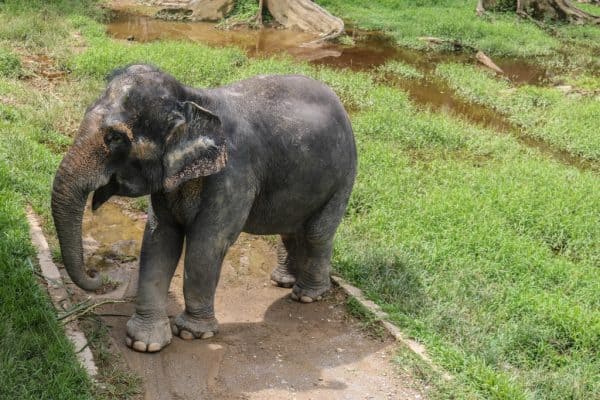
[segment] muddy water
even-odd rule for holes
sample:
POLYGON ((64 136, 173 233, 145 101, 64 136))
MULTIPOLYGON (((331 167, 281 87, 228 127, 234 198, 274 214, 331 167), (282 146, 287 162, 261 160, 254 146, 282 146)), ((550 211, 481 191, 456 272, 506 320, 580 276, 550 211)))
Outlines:
MULTIPOLYGON (((583 169, 597 169, 594 165, 567 152, 554 148, 543 141, 524 135, 503 116, 489 108, 466 101, 455 95, 454 91, 432 74, 436 66, 442 62, 477 63, 472 56, 464 53, 421 52, 397 47, 390 38, 378 33, 350 29, 349 33, 356 45, 348 46, 330 44, 322 47, 306 46, 307 42, 316 38, 312 35, 286 30, 267 28, 256 30, 241 29, 230 31, 218 30, 212 23, 193 23, 164 21, 145 16, 118 12, 107 28, 109 33, 116 38, 134 40, 142 42, 163 38, 174 39, 184 39, 216 46, 236 46, 246 50, 250 57, 268 56, 285 52, 300 60, 335 68, 347 68, 359 71, 370 71, 391 60, 398 60, 413 66, 425 74, 424 79, 410 81, 390 79, 382 83, 396 86, 408 92, 413 101, 424 108, 457 116, 468 121, 501 133, 514 135, 523 145, 534 148, 563 163, 583 169)), ((550 77, 547 70, 533 65, 522 59, 508 59, 496 58, 495 62, 505 71, 506 77, 516 84, 528 84, 539 85, 547 83, 550 77)))
POLYGON ((239 47, 247 51, 249 55, 275 54, 291 48, 299 47, 303 43, 315 39, 315 35, 286 30, 267 28, 256 30, 225 30, 217 29, 214 23, 202 22, 191 23, 166 21, 160 20, 145 16, 117 13, 114 19, 108 25, 108 31, 114 38, 132 40, 144 42, 160 39, 183 39, 219 47, 230 46, 239 47))
POLYGON ((583 159, 561 149, 556 148, 544 141, 523 133, 504 116, 489 108, 476 103, 472 103, 453 95, 453 90, 442 82, 425 79, 417 81, 396 81, 395 85, 408 92, 412 101, 423 107, 434 111, 458 116, 465 120, 490 129, 502 134, 512 135, 518 141, 525 146, 536 150, 559 161, 564 164, 574 166, 580 169, 598 171, 598 165, 588 160, 583 159))
MULTIPOLYGON (((351 46, 336 45, 332 44, 324 47, 305 46, 306 43, 316 39, 315 35, 285 29, 267 28, 256 30, 245 29, 223 30, 216 28, 213 23, 164 21, 148 16, 128 13, 121 10, 116 12, 113 19, 107 26, 108 33, 116 38, 145 42, 160 39, 183 39, 203 43, 214 46, 237 46, 247 51, 250 56, 266 56, 280 53, 285 51, 302 60, 309 60, 316 64, 340 68, 349 68, 355 70, 369 70, 385 63, 390 60, 400 60, 429 73, 440 62, 461 62, 471 61, 468 56, 461 53, 429 53, 396 47, 393 41, 381 33, 348 29, 348 35, 354 39, 356 44, 351 46)), ((547 71, 521 60, 505 59, 496 59, 497 64, 506 71, 508 78, 518 83, 539 84, 547 79, 547 71)))

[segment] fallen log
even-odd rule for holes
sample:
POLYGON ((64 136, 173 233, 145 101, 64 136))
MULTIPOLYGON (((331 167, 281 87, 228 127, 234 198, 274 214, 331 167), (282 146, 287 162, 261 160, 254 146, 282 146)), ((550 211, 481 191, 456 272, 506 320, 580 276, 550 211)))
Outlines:
POLYGON ((475 57, 480 63, 496 72, 496 73, 504 75, 504 71, 493 62, 491 58, 489 58, 486 54, 481 51, 478 51, 475 56, 475 57))

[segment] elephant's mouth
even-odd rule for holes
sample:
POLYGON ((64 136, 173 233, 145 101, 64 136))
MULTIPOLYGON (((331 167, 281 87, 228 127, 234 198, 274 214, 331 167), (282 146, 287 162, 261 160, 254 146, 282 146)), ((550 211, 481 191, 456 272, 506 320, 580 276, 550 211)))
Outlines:
POLYGON ((147 186, 144 182, 139 182, 131 183, 127 181, 122 181, 117 178, 117 174, 113 174, 107 184, 98 188, 94 192, 92 200, 92 210, 95 211, 103 204, 110 199, 113 195, 117 195, 131 197, 139 197, 150 193, 147 186))
POLYGON ((118 194, 120 186, 117 180, 115 175, 112 175, 109 181, 109 183, 95 190, 93 195, 92 202, 92 210, 95 211, 111 197, 116 194, 118 194))

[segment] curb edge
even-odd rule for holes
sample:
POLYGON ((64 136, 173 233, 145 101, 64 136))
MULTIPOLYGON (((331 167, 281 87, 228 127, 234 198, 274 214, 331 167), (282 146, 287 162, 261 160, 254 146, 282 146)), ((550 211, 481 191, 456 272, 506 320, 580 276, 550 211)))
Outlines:
MULTIPOLYGON (((51 253, 46 239, 39 223, 39 217, 29 205, 26 206, 26 216, 28 221, 30 237, 32 243, 36 250, 38 262, 43 277, 47 285, 47 291, 53 304, 55 309, 59 312, 63 312, 71 307, 71 303, 59 270, 52 260, 51 253)), ((73 344, 78 361, 92 379, 99 373, 96 365, 86 337, 80 329, 77 321, 72 321, 64 325, 64 329, 67 337, 73 344)))

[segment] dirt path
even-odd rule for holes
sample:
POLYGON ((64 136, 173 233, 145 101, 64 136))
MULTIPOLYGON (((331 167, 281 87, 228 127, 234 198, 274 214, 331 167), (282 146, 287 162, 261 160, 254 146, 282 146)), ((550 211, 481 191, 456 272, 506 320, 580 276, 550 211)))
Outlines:
MULTIPOLYGON (((423 395, 416 390, 410 377, 401 376, 392 362, 397 345, 390 339, 376 339, 368 336, 359 323, 346 312, 344 295, 340 289, 333 290, 323 301, 311 304, 300 304, 289 299, 290 290, 272 286, 268 278, 276 259, 273 244, 257 236, 242 235, 229 252, 224 263, 216 300, 216 311, 221 331, 212 339, 187 341, 175 337, 169 346, 157 354, 144 354, 131 351, 124 344, 126 316, 134 311, 134 303, 104 305, 99 313, 125 315, 102 317, 109 328, 114 350, 121 353, 127 365, 143 379, 144 399, 153 400, 176 399, 420 399, 423 395)), ((137 261, 131 261, 138 253, 144 221, 142 214, 124 212, 118 204, 110 201, 95 214, 85 213, 84 232, 86 251, 90 260, 116 280, 124 282, 116 290, 94 297, 103 298, 133 298, 136 289, 137 261)), ((183 273, 181 263, 170 287, 168 312, 171 317, 183 309, 182 279, 183 273)), ((82 293, 72 287, 76 297, 82 293)))

